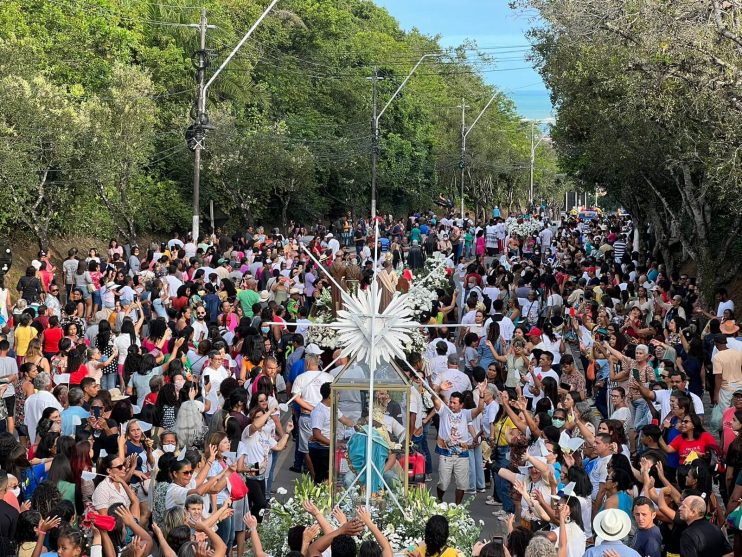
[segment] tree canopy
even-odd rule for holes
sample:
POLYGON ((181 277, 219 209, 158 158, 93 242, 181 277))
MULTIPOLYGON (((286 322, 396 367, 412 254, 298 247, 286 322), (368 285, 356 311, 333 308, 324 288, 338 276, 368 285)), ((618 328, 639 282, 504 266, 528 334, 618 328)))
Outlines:
MULTIPOLYGON (((460 187, 460 106, 462 97, 475 115, 495 91, 480 74, 481 63, 497 64, 472 43, 444 51, 436 38, 401 29, 387 11, 363 0, 286 0, 259 28, 216 81, 208 96, 207 110, 213 130, 207 134, 202 173, 202 206, 210 200, 229 215, 233 228, 255 220, 285 225, 289 217, 304 223, 350 210, 366 214, 370 199, 371 76, 378 71, 378 95, 382 106, 424 52, 441 54, 423 63, 380 121, 378 195, 380 211, 396 213, 429 207, 440 192, 456 198, 460 187)), ((196 55, 200 7, 176 0, 162 4, 145 0, 8 0, 0 5, 0 90, 0 194, 8 198, 0 210, 0 223, 24 226, 44 245, 57 233, 96 231, 136 242, 139 233, 189 228, 193 162, 183 134, 194 117, 196 55)), ((483 207, 498 202, 514 209, 525 206, 530 165, 530 131, 502 92, 469 136, 465 173, 467 205, 483 207)), ((257 0, 204 1, 209 20, 207 76, 211 75, 266 6, 257 0)), ((546 147, 537 156, 536 173, 539 197, 554 196, 555 159, 546 147)))
POLYGON ((617 0, 565 1, 529 0, 515 3, 522 8, 536 9, 542 23, 533 29, 535 57, 552 95, 558 118, 552 134, 562 167, 583 184, 599 184, 614 201, 629 208, 641 227, 649 222, 657 236, 657 245, 670 269, 676 270, 687 254, 696 262, 699 278, 707 294, 734 277, 740 267, 742 211, 742 168, 738 154, 742 136, 741 59, 740 8, 734 3, 716 1, 632 2, 617 0))

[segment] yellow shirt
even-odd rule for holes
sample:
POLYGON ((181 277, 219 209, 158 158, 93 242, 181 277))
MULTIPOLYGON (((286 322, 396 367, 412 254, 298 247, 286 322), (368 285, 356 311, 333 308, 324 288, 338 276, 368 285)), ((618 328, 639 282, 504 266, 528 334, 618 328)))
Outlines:
POLYGON ((21 326, 17 327, 14 333, 15 343, 15 351, 17 356, 25 356, 30 342, 32 340, 38 335, 37 331, 34 327, 30 326, 21 326))
POLYGON ((493 424, 493 428, 495 433, 495 437, 496 445, 500 447, 508 446, 508 443, 506 435, 511 429, 516 427, 513 421, 509 417, 505 417, 504 422, 502 419, 498 421, 493 424))

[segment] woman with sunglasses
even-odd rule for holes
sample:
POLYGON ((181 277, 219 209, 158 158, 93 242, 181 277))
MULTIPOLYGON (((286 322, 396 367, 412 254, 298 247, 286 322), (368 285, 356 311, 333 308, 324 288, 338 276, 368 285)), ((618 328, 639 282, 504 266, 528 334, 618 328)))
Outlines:
POLYGON ((174 461, 169 467, 169 484, 166 491, 165 500, 165 508, 169 509, 178 506, 184 506, 186 499, 189 495, 195 494, 202 496, 206 494, 217 493, 222 490, 229 477, 235 470, 234 465, 230 465, 214 476, 208 477, 209 472, 213 466, 219 447, 211 445, 208 451, 208 457, 196 476, 193 475, 193 466, 188 459, 174 461))
POLYGON ((133 501, 138 501, 136 494, 128 484, 133 466, 129 466, 126 458, 117 454, 109 454, 99 460, 96 469, 97 475, 94 481, 96 487, 92 497, 92 503, 97 513, 102 514, 108 514, 108 508, 115 503, 120 503, 128 509, 133 501))
POLYGON ((663 438, 660 438, 659 443, 662 449, 668 453, 678 453, 680 466, 684 464, 687 457, 694 452, 700 457, 708 460, 712 451, 719 454, 720 449, 716 441, 713 436, 704 430, 701 420, 695 413, 690 413, 682 418, 679 423, 679 430, 681 434, 673 439, 668 446, 663 438))

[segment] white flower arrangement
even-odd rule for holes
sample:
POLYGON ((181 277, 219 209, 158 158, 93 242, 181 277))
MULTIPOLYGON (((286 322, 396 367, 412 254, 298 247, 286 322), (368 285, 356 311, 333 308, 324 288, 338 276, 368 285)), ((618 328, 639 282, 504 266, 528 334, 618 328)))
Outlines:
POLYGON ((436 290, 441 289, 446 290, 450 288, 450 281, 446 269, 446 260, 442 255, 438 254, 439 255, 428 258, 423 269, 414 274, 407 296, 407 302, 409 306, 413 311, 416 319, 419 319, 423 312, 429 312, 432 308, 433 302, 438 299, 436 290))
POLYGON ((513 217, 509 217, 505 222, 508 234, 509 236, 517 235, 522 238, 539 233, 542 228, 542 225, 534 220, 529 220, 517 219, 513 217))
POLYGON ((315 343, 321 348, 334 350, 339 344, 339 333, 334 329, 327 326, 322 326, 310 325, 307 331, 306 344, 315 343))
POLYGON ((407 353, 413 352, 424 353, 427 347, 427 343, 425 337, 420 328, 411 330, 409 336, 407 340, 403 345, 404 351, 407 353))
MULTIPOLYGON (((475 520, 470 516, 467 503, 460 505, 441 503, 425 488, 413 488, 405 495, 397 493, 403 512, 388 498, 376 501, 370 509, 372 519, 387 538, 395 554, 400 554, 422 543, 426 522, 433 515, 444 515, 449 521, 448 545, 468 555, 479 537, 483 522, 475 520)), ((303 507, 304 501, 309 500, 337 527, 337 523, 330 513, 330 497, 328 485, 315 486, 308 476, 303 476, 295 484, 294 496, 283 503, 275 498, 271 499, 271 506, 259 528, 259 533, 265 552, 274 557, 283 557, 289 552, 286 532, 292 527, 299 525, 309 526, 316 521, 303 507)), ((355 508, 363 503, 363 496, 355 485, 345 499, 341 509, 349 519, 355 514, 355 508)), ((373 538, 367 530, 362 536, 364 540, 373 538)))

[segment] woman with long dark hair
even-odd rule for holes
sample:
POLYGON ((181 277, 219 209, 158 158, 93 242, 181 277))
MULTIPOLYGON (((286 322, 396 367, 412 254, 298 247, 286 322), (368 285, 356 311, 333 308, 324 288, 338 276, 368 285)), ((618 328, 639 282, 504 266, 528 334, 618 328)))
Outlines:
POLYGON ((78 441, 75 445, 72 451, 72 455, 69 459, 74 481, 78 487, 81 494, 83 505, 85 505, 92 501, 92 496, 95 486, 91 480, 86 480, 82 478, 82 471, 91 472, 93 467, 92 456, 92 449, 89 441, 78 441))
POLYGON ((109 391, 118 385, 118 363, 116 350, 114 346, 114 336, 109 322, 105 320, 101 320, 98 325, 98 334, 96 337, 96 346, 100 351, 103 357, 102 360, 107 364, 102 368, 101 389, 109 391))
POLYGON ((81 491, 79 485, 75 482, 75 478, 70 461, 64 454, 57 454, 52 461, 48 474, 48 481, 55 485, 59 491, 62 500, 68 501, 74 505, 78 515, 82 514, 84 510, 81 491))

